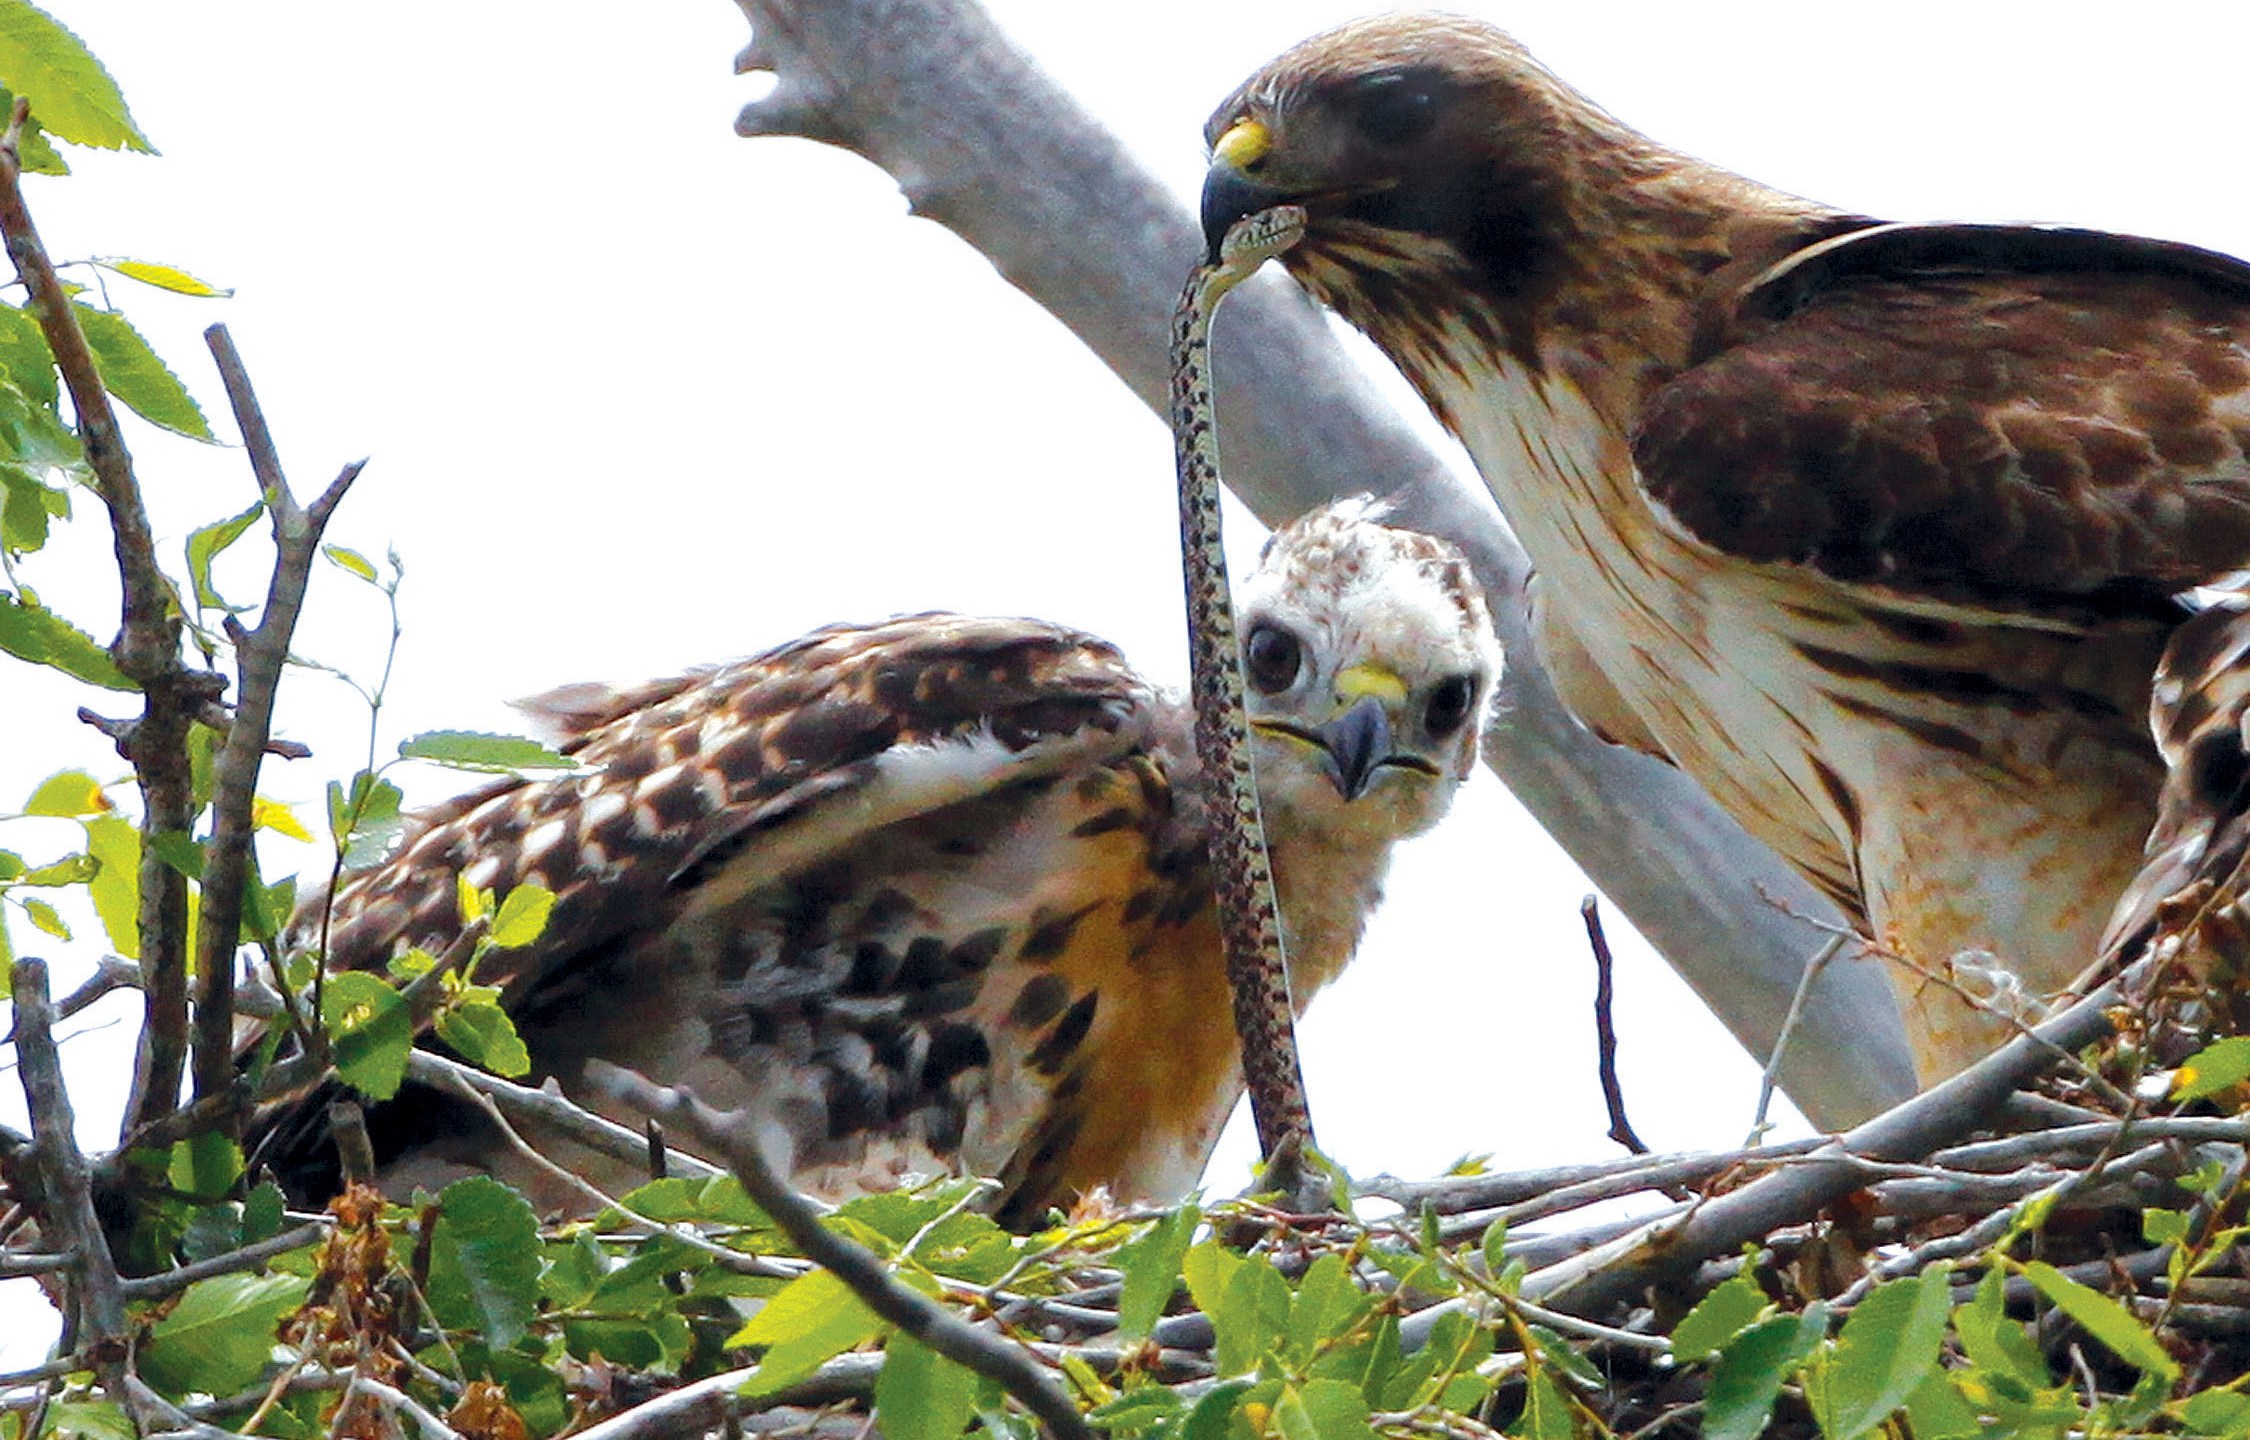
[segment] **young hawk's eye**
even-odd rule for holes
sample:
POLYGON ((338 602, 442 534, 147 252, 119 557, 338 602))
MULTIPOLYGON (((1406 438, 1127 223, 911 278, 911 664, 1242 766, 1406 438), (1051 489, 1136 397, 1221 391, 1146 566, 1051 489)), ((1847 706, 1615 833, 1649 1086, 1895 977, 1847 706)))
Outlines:
POLYGON ((1302 647, 1296 637, 1288 631, 1269 625, 1260 625, 1249 634, 1244 654, 1247 675, 1253 686, 1262 693, 1271 694, 1286 690, 1294 683, 1302 663, 1302 647))
POLYGON ((1468 717, 1475 694, 1475 683, 1469 676, 1452 676, 1442 681, 1434 688, 1425 710, 1424 723, 1432 738, 1443 739, 1455 732, 1468 717))

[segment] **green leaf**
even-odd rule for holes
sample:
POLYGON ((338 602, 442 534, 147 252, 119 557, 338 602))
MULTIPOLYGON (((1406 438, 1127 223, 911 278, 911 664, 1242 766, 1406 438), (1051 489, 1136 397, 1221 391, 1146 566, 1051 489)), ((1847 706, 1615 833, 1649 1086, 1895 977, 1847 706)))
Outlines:
POLYGON ((1181 1272, 1196 1307, 1209 1315, 1222 1305, 1227 1285, 1247 1261, 1214 1238, 1190 1248, 1182 1263, 1181 1272))
POLYGON ((1258 1257, 1246 1260, 1229 1281, 1219 1306, 1209 1313, 1215 1332, 1214 1362, 1220 1374, 1242 1373, 1255 1369, 1264 1358, 1277 1352, 1287 1334, 1292 1300, 1288 1283, 1267 1259, 1258 1257))
POLYGON ((363 869, 384 860, 404 826, 403 795, 398 786, 366 770, 355 774, 349 794, 335 782, 329 782, 327 795, 331 834, 343 849, 346 869, 363 869))
POLYGON ((93 879, 101 870, 101 863, 89 854, 76 853, 20 873, 15 883, 22 886, 36 888, 61 888, 84 884, 93 879))
POLYGON ((1905 1402, 1904 1412, 1915 1440, 1973 1440, 1983 1434, 1983 1427, 1976 1412, 1950 1381, 1942 1368, 1932 1368, 1905 1402))
POLYGON ((510 1017, 496 1003, 478 1002, 451 1008, 438 1017, 435 1027, 440 1038, 471 1063, 507 1078, 519 1078, 530 1071, 528 1052, 510 1017))
POLYGON ((2142 1217, 2143 1238, 2153 1244, 2177 1244, 2187 1239, 2190 1229, 2188 1212, 2153 1207, 2144 1211, 2142 1217))
POLYGON ((2181 1406, 2180 1417, 2191 1433, 2207 1436, 2230 1437, 2250 1436, 2250 1397, 2237 1391, 2213 1388, 2201 1391, 2188 1398, 2181 1406))
POLYGON ((74 33, 26 0, 0 2, 0 81, 30 102, 31 110, 47 131, 68 142, 103 149, 127 149, 154 154, 153 148, 134 122, 114 79, 74 33))
POLYGON ((563 1328, 567 1348, 574 1357, 585 1360, 598 1355, 607 1362, 631 1370, 675 1370, 693 1345, 693 1336, 684 1318, 674 1312, 646 1316, 567 1319, 563 1328))
POLYGON ((1850 1312, 1832 1353, 1820 1369, 1820 1382, 1812 1395, 1816 1416, 1827 1440, 1850 1440, 1871 1430, 1906 1402, 1938 1362, 1950 1309, 1950 1267, 1940 1263, 1913 1278, 1879 1284, 1850 1312))
POLYGON ((2236 1036, 2220 1040, 2193 1055, 2175 1071, 2172 1098, 2176 1101, 2190 1101, 2210 1096, 2250 1078, 2250 1037, 2236 1036))
POLYGON ((52 1407, 49 1412, 48 1428, 41 1432, 41 1440, 139 1440, 139 1430, 114 1403, 103 1401, 65 1401, 52 1407))
POLYGON ((1704 1359, 1770 1310, 1772 1304, 1747 1267, 1706 1294, 1676 1325, 1670 1339, 1674 1359, 1684 1362, 1704 1359))
POLYGON ((97 257, 93 263, 113 272, 169 292, 199 298, 224 298, 232 295, 234 290, 217 288, 180 268, 164 264, 117 257, 97 257))
POLYGON ((98 781, 85 771, 72 770, 57 773, 40 782, 25 805, 25 814, 39 816, 72 817, 107 813, 113 808, 98 781))
POLYGON ((242 536, 266 508, 261 499, 236 516, 200 528, 191 533, 186 545, 187 563, 197 603, 202 607, 224 609, 232 612, 245 608, 230 606, 212 585, 210 573, 213 560, 242 536))
POLYGON ((0 649, 29 662, 50 666, 87 683, 116 691, 135 691, 139 688, 118 669, 108 652, 91 637, 55 613, 35 604, 25 604, 18 596, 0 593, 0 649))
POLYGON ((527 883, 514 887, 499 905, 489 934, 493 944, 503 949, 520 948, 535 942, 544 931, 557 897, 542 886, 527 883))
POLYGON ((1169 1304, 1180 1279, 1183 1262, 1200 1220, 1200 1206, 1190 1203, 1156 1221, 1145 1235, 1118 1250, 1113 1261, 1122 1271, 1122 1286, 1118 1306, 1120 1338, 1135 1340, 1146 1337, 1169 1304))
POLYGON ((373 564, 357 551, 337 544, 323 544, 322 554, 335 566, 371 584, 379 584, 377 572, 373 564))
POLYGON ((59 404, 60 386, 51 352, 36 319, 17 305, 0 305, 0 366, 6 369, 9 379, 27 396, 51 411, 59 404))
POLYGON ((51 902, 28 896, 22 902, 23 909, 34 926, 52 937, 66 941, 71 940, 71 931, 51 902))
POLYGON ((139 1375, 162 1393, 178 1398, 195 1390, 229 1396, 257 1382, 266 1371, 280 1322, 298 1309, 310 1287, 310 1278, 277 1273, 262 1275, 223 1275, 199 1282, 187 1288, 174 1308, 154 1325, 137 1355, 139 1375))
POLYGON ((1316 1379, 1284 1389, 1274 1408, 1275 1427, 1286 1440, 1378 1440, 1367 1420, 1369 1409, 1364 1397, 1356 1387, 1337 1380, 1316 1379))
POLYGON ((2174 1379, 2179 1374, 2178 1364, 2148 1329, 2116 1300, 2066 1277, 2046 1262, 2030 1261, 2022 1267, 2025 1277, 2063 1312, 2122 1359, 2140 1369, 2174 1379))
POLYGON ((413 1037, 411 1014, 399 993, 373 975, 347 971, 327 978, 322 995, 322 1020, 331 1037, 336 1070, 344 1081, 370 1098, 378 1101, 393 1098, 402 1082, 413 1037))
POLYGON ((444 730, 424 732, 399 743, 401 758, 419 759, 477 773, 510 774, 529 771, 578 768, 578 762, 528 738, 483 732, 444 730))
POLYGON ((977 1376, 966 1368, 943 1357, 903 1332, 890 1338, 875 1386, 875 1416, 887 1440, 953 1440, 966 1429, 973 1413, 977 1376))
POLYGON ((751 1345, 768 1347, 744 1392, 751 1394, 770 1394, 799 1382, 832 1357, 881 1336, 888 1327, 832 1272, 814 1269, 791 1282, 725 1342, 728 1348, 751 1345))
POLYGON ((167 866, 188 879, 200 881, 205 867, 205 851, 202 843, 184 832, 165 831, 148 838, 147 844, 167 866))
POLYGON ((523 1336, 536 1310, 542 1256, 537 1217, 523 1196, 491 1177, 479 1175, 457 1180, 439 1193, 440 1212, 432 1236, 428 1297, 433 1310, 447 1326, 478 1330, 492 1348, 506 1349, 523 1336))
POLYGON ((1177 1393, 1161 1384, 1145 1383, 1126 1390, 1121 1394, 1087 1412, 1087 1418, 1097 1429, 1134 1435, 1149 1434, 1155 1423, 1181 1416, 1186 1408, 1185 1403, 1177 1393))
POLYGON ((1488 1224, 1481 1237, 1480 1250, 1488 1276, 1497 1279, 1507 1268, 1505 1245, 1507 1234, 1507 1224, 1504 1216, 1495 1219, 1488 1224))
POLYGON ((98 863, 99 869, 88 883, 88 890, 112 950, 125 959, 138 959, 138 931, 140 838, 134 825, 121 816, 107 815, 80 821, 87 838, 87 851, 98 863))
POLYGON ((1542 1325, 1531 1324, 1526 1327, 1536 1340, 1548 1364, 1589 1389, 1599 1389, 1606 1383, 1604 1375, 1587 1356, 1574 1349, 1560 1333, 1542 1325))
POLYGON ((1707 1387, 1703 1427, 1704 1440, 1753 1440, 1763 1433, 1783 1382, 1821 1343, 1826 1329, 1826 1309, 1816 1304, 1800 1315, 1777 1315, 1749 1326, 1722 1350, 1707 1387))
POLYGON ((181 382, 122 314, 74 302, 73 307, 106 390, 145 419, 167 430, 208 443, 217 443, 199 406, 181 382))
POLYGON ((176 1144, 171 1149, 167 1178, 172 1188, 204 1200, 218 1200, 226 1195, 243 1172, 244 1156, 239 1146, 221 1132, 208 1132, 176 1144))
POLYGON ((62 512, 68 513, 68 495, 52 489, 20 465, 0 462, 0 547, 13 554, 33 553, 43 548, 49 537, 51 519, 55 519, 56 499, 60 498, 62 512))
POLYGON ((1235 1416, 1246 1393, 1253 1389, 1253 1381, 1241 1378, 1232 1378, 1219 1382, 1201 1396, 1190 1410, 1179 1432, 1179 1440, 1223 1440, 1230 1434, 1229 1421, 1235 1416))
POLYGON ((1564 1391, 1545 1367, 1534 1367, 1529 1371, 1524 1412, 1509 1434, 1522 1440, 1573 1440, 1575 1432, 1571 1407, 1564 1391))
POLYGON ((1976 1368, 2013 1381, 2027 1393, 2048 1387, 2053 1379, 2041 1351, 2023 1325, 2005 1316, 2004 1276, 1997 1263, 1987 1270, 1972 1301, 1955 1312, 1954 1327, 1964 1352, 1976 1368))
POLYGON ((269 1178, 252 1188, 244 1201, 241 1226, 241 1242, 246 1245, 259 1243, 281 1233, 286 1219, 284 1195, 276 1182, 269 1178))
POLYGON ((1288 1318, 1288 1351, 1292 1358, 1307 1363, 1320 1347, 1350 1330, 1375 1302, 1353 1282, 1350 1268, 1341 1255, 1331 1251, 1315 1261, 1302 1278, 1288 1318))

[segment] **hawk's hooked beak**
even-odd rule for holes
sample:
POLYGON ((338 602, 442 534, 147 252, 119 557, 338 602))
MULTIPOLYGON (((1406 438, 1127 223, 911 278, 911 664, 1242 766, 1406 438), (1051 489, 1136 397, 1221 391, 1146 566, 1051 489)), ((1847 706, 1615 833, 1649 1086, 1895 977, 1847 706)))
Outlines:
POLYGON ((1342 715, 1316 732, 1325 754, 1329 776, 1347 802, 1355 801, 1366 791, 1381 763, 1391 755, 1392 737, 1386 708, 1381 699, 1371 693, 1358 700, 1342 715))
POLYGON ((1251 720, 1254 729, 1291 739, 1317 751, 1328 779, 1348 804, 1370 791, 1377 774, 1386 767, 1416 771, 1436 779, 1443 774, 1440 767, 1425 757, 1395 746, 1390 714, 1393 707, 1406 705, 1410 694, 1404 681, 1388 668, 1362 662, 1337 674, 1334 693, 1344 710, 1324 726, 1311 728, 1268 716, 1251 720))
POLYGON ((1233 223, 1284 202, 1289 196, 1253 178, 1252 172, 1271 149, 1271 134, 1262 122, 1244 118, 1225 132, 1214 146, 1201 201, 1201 220, 1206 242, 1206 263, 1217 263, 1224 238, 1233 223))

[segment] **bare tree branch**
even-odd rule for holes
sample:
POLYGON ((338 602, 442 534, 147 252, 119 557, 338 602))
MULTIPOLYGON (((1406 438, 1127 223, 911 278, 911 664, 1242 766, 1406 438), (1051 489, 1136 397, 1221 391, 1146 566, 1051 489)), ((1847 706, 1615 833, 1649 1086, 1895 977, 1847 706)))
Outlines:
POLYGON ((90 1168, 75 1139, 75 1118, 53 1032, 55 1020, 45 961, 31 957, 16 960, 11 981, 19 1075, 33 1131, 32 1158, 41 1192, 37 1205, 47 1237, 74 1258, 73 1281, 67 1292, 76 1348, 85 1355, 115 1399, 128 1399, 119 1387, 126 1376, 128 1328, 123 1287, 94 1206, 90 1168))
POLYGON ((187 880, 161 857, 157 839, 166 835, 187 836, 194 815, 187 741, 194 716, 217 697, 216 677, 187 670, 180 656, 181 627, 170 586, 155 557, 153 536, 128 449, 68 295, 42 245, 22 194, 18 144, 28 107, 19 97, 0 148, 0 233, 72 400, 85 457, 111 522, 114 552, 123 592, 121 631, 113 648, 118 668, 144 692, 144 713, 119 738, 119 749, 133 765, 143 794, 138 925, 146 1008, 127 1126, 153 1120, 177 1106, 187 1044, 187 880))
POLYGON ((270 517, 276 552, 268 593, 255 630, 234 633, 238 679, 235 711, 215 760, 212 827, 206 853, 197 953, 201 958, 193 1026, 193 1080, 198 1099, 228 1090, 234 1078, 234 961, 250 863, 256 783, 269 740, 274 702, 325 524, 365 462, 350 463, 309 510, 300 506, 289 486, 245 368, 224 325, 212 325, 204 334, 218 367, 270 517))
POLYGON ((2009 1094, 2076 1051, 2111 1031, 2110 1009, 2144 972, 2145 961, 2027 1034, 2020 1034, 1978 1063, 1838 1138, 1834 1146, 1656 1224, 1586 1260, 1568 1262, 1525 1278, 1524 1294, 1540 1302, 1572 1313, 1597 1314, 1666 1275, 1735 1249, 1784 1225, 1804 1222, 1864 1182, 1863 1159, 1913 1159, 1967 1135, 2003 1104, 2009 1094))
MULTIPOLYGON (((1674 770, 1595 740, 1565 713, 1534 658, 1523 591, 1528 566, 1483 490, 1458 480, 1372 392, 1306 299, 1273 276, 1242 286, 1220 341, 1221 413, 1230 486, 1270 525, 1339 495, 1372 488, 1400 493, 1399 522, 1449 536, 1469 553, 1490 595, 1509 659, 1500 718, 1487 736, 1486 759, 1528 808, 1760 1060, 1771 1053, 1805 962, 1824 937, 1760 901, 1762 891, 1804 913, 1833 916, 1833 910, 1674 770)), ((745 135, 797 135, 853 150, 892 174, 917 213, 940 222, 986 256, 1008 280, 1060 318, 1159 415, 1167 402, 1166 337, 1172 301, 1202 242, 1187 210, 966 0, 738 0, 754 28, 737 68, 774 72, 774 90, 745 109, 736 128, 745 135)), ((1827 1127, 1853 1123, 1912 1093, 1913 1079, 1887 980, 1871 966, 1830 966, 1817 985, 1781 1082, 1807 1115, 1827 1127)))

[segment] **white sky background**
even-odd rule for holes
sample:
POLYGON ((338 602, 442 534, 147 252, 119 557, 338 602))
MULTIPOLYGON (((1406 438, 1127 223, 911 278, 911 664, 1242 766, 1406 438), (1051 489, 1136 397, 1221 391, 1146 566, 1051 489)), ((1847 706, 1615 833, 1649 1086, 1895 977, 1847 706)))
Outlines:
MULTIPOLYGON (((113 71, 160 158, 70 154, 76 177, 30 181, 33 209, 57 258, 116 254, 177 264, 238 293, 228 302, 184 302, 112 278, 112 292, 231 435, 199 328, 224 319, 243 351, 300 494, 317 491, 346 459, 373 458, 330 536, 375 557, 394 544, 407 563, 405 639, 380 748, 429 727, 521 729, 506 700, 581 678, 638 679, 762 649, 820 623, 934 607, 1041 615, 1108 635, 1159 679, 1184 680, 1169 441, 1161 425, 1064 331, 947 231, 910 217, 889 178, 852 156, 798 141, 736 139, 730 121, 758 84, 730 73, 747 26, 727 0, 636 4, 393 3, 384 6, 52 0, 113 71)), ((1511 28, 1558 73, 1657 139, 1777 185, 1886 218, 2061 219, 2250 252, 2240 175, 2240 56, 2250 52, 2250 7, 2161 3, 2101 12, 2032 4, 1891 3, 1881 12, 1791 4, 1521 3, 1468 6, 1511 28)), ((1322 1142, 1354 1171, 1429 1174, 1470 1150, 1512 1167, 1612 1155, 1594 1072, 1590 965, 1575 909, 1586 882, 1484 772, 1440 833, 1407 849, 1358 965, 1314 1009, 1301 1034, 1322 1142)), ((1189 201, 1202 175, 1200 123, 1257 63, 1361 4, 1008 0, 992 7, 1025 45, 1189 201)), ((1622 1084, 1637 1128, 1658 1149, 1739 1142, 1755 1102, 1756 1068, 1672 975, 1616 922, 1622 1084)), ((11 663, 0 669, 0 811, 56 768, 121 769, 100 738, 64 718, 86 695, 11 663)), ((255 493, 241 454, 176 443, 128 421, 166 554, 255 493)), ((335 682, 298 675, 285 688, 281 731, 315 746, 315 760, 268 766, 266 792, 308 803, 365 748, 365 713, 335 682)), ((82 496, 78 520, 23 571, 49 601, 106 637, 116 614, 99 505, 82 496)), ((298 649, 369 675, 385 629, 372 593, 322 567, 298 649)), ((122 1005, 66 1049, 87 1143, 110 1144, 130 1055, 122 1005)), ((0 1285, 0 1370, 35 1362, 52 1329, 27 1281, 0 1285)), ((262 594, 264 555, 246 540, 219 577, 237 600, 262 594)), ((76 832, 12 824, 0 844, 48 859, 76 832)), ((1238 1115, 1211 1182, 1234 1188, 1253 1149, 1238 1115)), ((92 963, 84 945, 47 948, 65 989, 92 963)), ((269 876, 315 860, 287 842, 265 852, 269 876)), ((403 776, 419 801, 449 793, 451 776, 403 776)), ((0 1119, 21 1124, 21 1096, 4 1083, 0 1119)), ((1235 512, 1234 548, 1249 554, 1257 531, 1235 512)), ((45 942, 16 917, 19 950, 45 942)))

